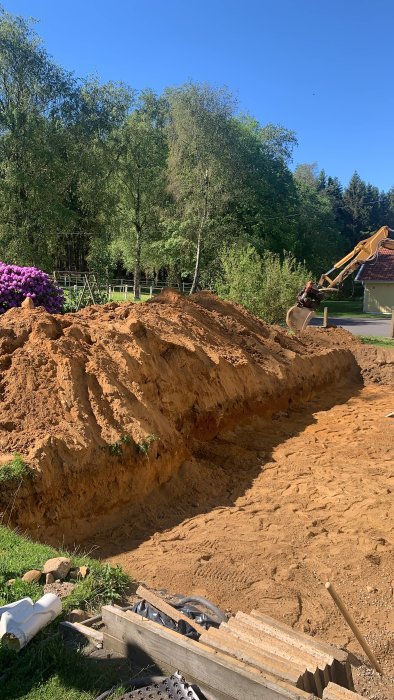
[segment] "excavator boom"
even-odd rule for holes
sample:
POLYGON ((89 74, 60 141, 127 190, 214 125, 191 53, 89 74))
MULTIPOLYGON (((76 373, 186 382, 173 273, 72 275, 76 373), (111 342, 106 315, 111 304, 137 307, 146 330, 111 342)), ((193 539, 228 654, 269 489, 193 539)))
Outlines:
MULTIPOLYGON (((394 249, 394 240, 389 237, 390 233, 394 233, 394 231, 387 226, 383 226, 376 232, 367 238, 360 241, 353 250, 340 260, 326 273, 321 275, 318 285, 319 291, 337 291, 341 283, 364 263, 372 259, 378 252, 381 246, 394 249), (331 275, 342 267, 343 269, 337 275, 332 278, 331 275)), ((315 314, 313 310, 296 304, 287 311, 286 322, 289 328, 300 331, 306 327, 315 314)))
POLYGON ((319 281, 319 287, 327 289, 335 289, 351 274, 355 271, 364 263, 377 254, 379 248, 383 245, 390 248, 394 248, 394 240, 389 239, 389 235, 392 230, 387 226, 383 226, 378 231, 367 238, 359 242, 352 251, 339 261, 326 273, 322 275, 319 281), (346 264, 348 263, 344 269, 332 280, 329 275, 346 264))

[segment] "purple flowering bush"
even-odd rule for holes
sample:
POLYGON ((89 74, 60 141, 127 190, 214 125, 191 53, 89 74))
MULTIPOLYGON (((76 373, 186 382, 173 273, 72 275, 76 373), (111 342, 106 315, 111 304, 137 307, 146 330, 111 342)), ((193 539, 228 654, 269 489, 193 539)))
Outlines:
POLYGON ((63 290, 57 287, 51 279, 49 275, 38 269, 33 267, 22 267, 15 265, 10 265, 0 262, 0 315, 12 307, 20 307, 25 298, 30 297, 33 301, 35 306, 41 306, 51 313, 60 313, 62 309, 64 301, 64 297, 63 290))

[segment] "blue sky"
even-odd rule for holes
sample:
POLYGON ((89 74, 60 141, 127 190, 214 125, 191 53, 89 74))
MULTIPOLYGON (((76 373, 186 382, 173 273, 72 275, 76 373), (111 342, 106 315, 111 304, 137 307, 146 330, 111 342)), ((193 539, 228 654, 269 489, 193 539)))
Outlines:
POLYGON ((383 0, 109 0, 0 0, 7 11, 39 19, 37 30, 54 60, 81 77, 94 73, 104 80, 121 80, 136 88, 150 87, 159 92, 167 85, 179 84, 190 79, 228 86, 238 99, 240 111, 250 113, 262 123, 279 123, 296 132, 299 144, 294 154, 294 163, 315 161, 331 175, 337 175, 345 185, 355 169, 363 178, 386 190, 394 183, 393 115, 394 111, 392 30, 394 21, 394 1, 383 0))

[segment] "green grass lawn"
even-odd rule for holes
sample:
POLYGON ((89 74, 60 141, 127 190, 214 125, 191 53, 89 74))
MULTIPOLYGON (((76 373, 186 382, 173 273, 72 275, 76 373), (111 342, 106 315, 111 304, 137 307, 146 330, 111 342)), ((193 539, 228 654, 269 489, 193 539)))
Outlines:
MULTIPOLYGON (((119 683, 119 663, 99 662, 80 653, 78 649, 64 644, 58 632, 59 618, 35 636, 18 654, 0 645, 0 694, 1 700, 76 700, 91 700, 107 689, 119 683)), ((70 610, 78 607, 89 610, 99 610, 103 604, 120 599, 130 580, 118 567, 103 566, 96 560, 79 554, 75 555, 57 551, 52 547, 36 542, 0 525, 0 606, 29 595, 34 601, 43 595, 42 585, 22 582, 19 577, 32 568, 40 569, 48 558, 67 554, 72 560, 73 566, 88 565, 91 571, 85 580, 78 582, 73 592, 67 598, 63 598, 63 616, 70 610), (7 586, 6 582, 14 577, 17 583, 7 586)))
MULTIPOLYGON (((127 299, 125 299, 125 297, 124 293, 118 292, 112 292, 110 301, 123 302, 127 301, 130 302, 130 301, 134 301, 133 293, 131 292, 127 294, 127 299)), ((151 296, 142 293, 141 298, 138 302, 135 303, 141 303, 148 300, 151 296)))
POLYGON ((363 298, 355 298, 357 299, 343 300, 322 300, 319 311, 317 312, 317 316, 322 316, 324 307, 327 306, 329 316, 334 317, 347 317, 380 318, 388 318, 388 314, 367 314, 363 312, 363 298))
POLYGON ((361 341, 365 344, 394 349, 394 339, 376 336, 360 336, 361 341))

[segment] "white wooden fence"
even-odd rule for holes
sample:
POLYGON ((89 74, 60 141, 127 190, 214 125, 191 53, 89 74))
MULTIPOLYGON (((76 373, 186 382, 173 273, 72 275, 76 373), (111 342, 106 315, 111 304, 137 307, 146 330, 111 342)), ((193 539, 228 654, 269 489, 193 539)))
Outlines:
MULTIPOLYGON (((134 297, 134 283, 133 279, 121 278, 108 279, 107 287, 108 299, 113 299, 118 300, 120 296, 123 300, 132 300, 134 297)), ((86 277, 90 273, 85 273, 74 271, 54 271, 53 276, 57 284, 65 289, 80 290, 84 285, 86 277)), ((170 285, 150 279, 143 279, 140 283, 140 296, 145 296, 152 297, 160 293, 164 288, 169 287, 179 289, 182 293, 186 294, 190 292, 192 284, 189 282, 182 282, 181 288, 176 284, 170 285)))

